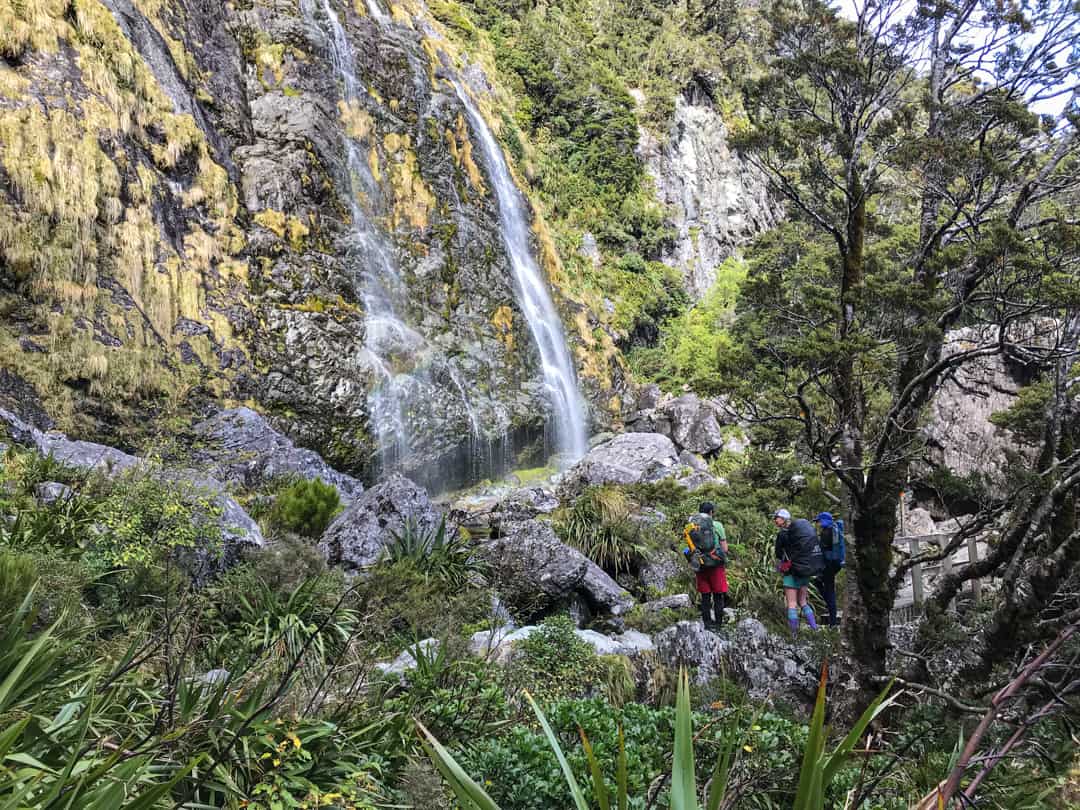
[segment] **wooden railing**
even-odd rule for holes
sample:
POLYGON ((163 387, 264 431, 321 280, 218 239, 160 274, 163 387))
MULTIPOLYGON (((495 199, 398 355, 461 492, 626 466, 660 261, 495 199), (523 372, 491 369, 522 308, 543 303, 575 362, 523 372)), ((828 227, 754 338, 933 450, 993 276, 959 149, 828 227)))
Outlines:
MULTIPOLYGON (((949 574, 957 561, 953 558, 961 551, 959 550, 933 563, 916 563, 908 571, 907 578, 910 585, 910 596, 905 588, 901 589, 894 604, 894 614, 920 615, 925 603, 928 574, 939 570, 941 574, 949 574)), ((909 559, 918 556, 926 550, 926 546, 933 544, 943 548, 953 539, 952 533, 903 536, 894 538, 894 546, 907 552, 909 559)), ((967 558, 958 562, 974 562, 978 560, 978 550, 976 538, 968 538, 966 546, 967 558)), ((981 595, 981 584, 978 578, 970 580, 972 598, 977 602, 981 595)))

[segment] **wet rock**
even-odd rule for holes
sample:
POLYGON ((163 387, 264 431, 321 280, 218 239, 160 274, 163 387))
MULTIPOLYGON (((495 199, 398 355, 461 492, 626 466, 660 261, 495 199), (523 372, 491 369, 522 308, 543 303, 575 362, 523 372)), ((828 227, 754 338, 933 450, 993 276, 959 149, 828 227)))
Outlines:
POLYGON ((492 581, 501 598, 520 615, 529 617, 572 604, 577 597, 583 598, 591 612, 621 615, 634 603, 629 595, 601 569, 576 550, 560 542, 549 524, 538 520, 531 520, 508 526, 504 536, 481 544, 476 551, 477 556, 488 564, 492 581))
POLYGON ((277 478, 296 477, 310 480, 319 479, 336 487, 343 501, 348 501, 363 492, 361 481, 332 469, 315 451, 298 447, 286 436, 274 429, 264 416, 249 408, 242 407, 223 411, 198 424, 194 431, 204 442, 196 451, 196 458, 205 463, 218 479, 246 487, 255 487, 277 478))
POLYGON ((681 469, 675 445, 664 436, 653 433, 625 433, 589 451, 586 456, 566 472, 558 490, 560 499, 565 502, 575 499, 589 486, 612 483, 627 484, 652 482, 677 475, 681 469))
POLYGON ((403 532, 407 524, 411 524, 421 533, 435 532, 442 518, 425 490, 400 474, 393 474, 386 479, 357 497, 327 528, 317 545, 331 565, 339 565, 348 570, 359 570, 375 564, 382 555, 387 544, 393 541, 393 534, 403 532))

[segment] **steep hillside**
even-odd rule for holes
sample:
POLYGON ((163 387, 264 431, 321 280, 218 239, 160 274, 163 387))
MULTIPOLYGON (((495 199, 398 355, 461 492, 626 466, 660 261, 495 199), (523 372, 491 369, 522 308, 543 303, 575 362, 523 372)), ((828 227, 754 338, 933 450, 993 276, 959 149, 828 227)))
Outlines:
POLYGON ((753 181, 724 148, 723 91, 748 57, 716 57, 719 32, 656 6, 631 24, 621 8, 581 3, 555 9, 443 3, 345 4, 325 0, 230 2, 214 0, 77 0, 29 4, 1 3, 0 157, 0 282, 5 401, 27 414, 32 402, 68 431, 137 449, 168 420, 241 400, 260 406, 295 438, 367 478, 393 464, 426 480, 482 477, 508 465, 539 462, 560 444, 535 332, 511 253, 493 174, 505 171, 483 155, 478 120, 495 130, 530 206, 530 252, 551 287, 594 428, 619 421, 629 386, 620 348, 657 342, 661 322, 707 288, 713 267, 736 242, 773 221, 753 181), (725 164, 688 172, 687 155, 711 150, 722 147, 725 164), (742 195, 754 198, 761 213, 742 217, 742 195), (464 100, 483 110, 483 119, 470 119, 464 100))

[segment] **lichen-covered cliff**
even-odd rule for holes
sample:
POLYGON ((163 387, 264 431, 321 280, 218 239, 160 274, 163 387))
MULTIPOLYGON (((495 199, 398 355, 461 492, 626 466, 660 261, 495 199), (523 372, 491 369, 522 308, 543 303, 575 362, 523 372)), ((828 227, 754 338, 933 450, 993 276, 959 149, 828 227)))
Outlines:
MULTIPOLYGON (((620 350, 655 331, 641 328, 679 305, 681 272, 669 276, 658 259, 682 256, 689 229, 671 227, 630 140, 611 133, 638 133, 638 116, 671 114, 640 111, 612 72, 608 111, 564 98, 612 127, 569 136, 614 149, 629 181, 624 233, 610 234, 612 203, 594 211, 555 183, 550 121, 540 128, 531 86, 503 58, 548 20, 538 8, 516 21, 516 35, 487 12, 447 3, 316 0, 0 0, 0 397, 43 422, 47 416, 74 434, 138 448, 164 425, 227 402, 246 401, 267 412, 282 429, 342 467, 371 477, 388 458, 419 478, 463 479, 542 458, 551 410, 539 356, 510 267, 491 172, 454 82, 461 86, 503 143, 519 187, 530 198, 531 250, 552 290, 593 428, 618 422, 630 386, 620 350)), ((700 254, 685 277, 698 286, 708 255, 700 254)))

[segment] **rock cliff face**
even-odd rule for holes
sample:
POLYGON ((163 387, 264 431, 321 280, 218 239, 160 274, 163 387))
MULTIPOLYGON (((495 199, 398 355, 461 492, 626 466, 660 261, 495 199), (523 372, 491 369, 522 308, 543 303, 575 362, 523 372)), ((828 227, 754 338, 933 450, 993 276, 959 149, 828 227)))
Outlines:
MULTIPOLYGON (((511 462, 524 446, 542 450, 548 407, 537 353, 511 278, 489 173, 452 82, 463 61, 421 4, 378 5, 325 0, 164 0, 57 0, 29 5, 0 0, 0 17, 14 32, 0 42, 0 270, 0 344, 7 370, 33 389, 65 429, 83 436, 115 438, 116 425, 126 425, 137 445, 141 408, 253 399, 288 434, 344 469, 370 477, 378 471, 374 409, 388 398, 408 451, 399 466, 419 479, 470 477, 511 462)), ((584 344, 593 344, 589 314, 555 294, 570 333, 586 330, 584 344)), ((496 104, 482 72, 473 66, 459 77, 482 104, 496 104)), ((558 276, 558 258, 550 241, 535 239, 535 253, 550 277, 558 276)), ((579 355, 579 376, 607 372, 579 355)), ((609 381, 583 380, 587 390, 612 389, 609 381)))
POLYGON ((717 267, 733 254, 737 247, 778 223, 783 215, 779 204, 770 198, 765 177, 729 146, 728 130, 721 115, 706 94, 692 87, 677 98, 674 115, 666 142, 642 130, 639 152, 655 182, 660 201, 668 206, 677 235, 673 248, 663 257, 665 262, 682 270, 688 291, 695 299, 703 296, 715 280, 717 267))

